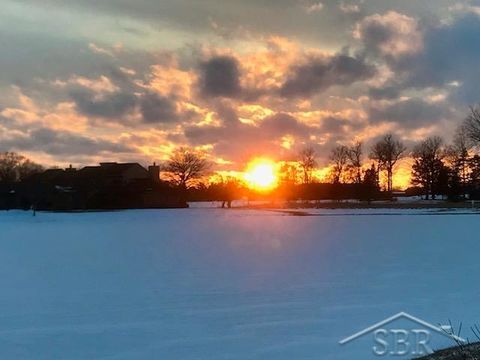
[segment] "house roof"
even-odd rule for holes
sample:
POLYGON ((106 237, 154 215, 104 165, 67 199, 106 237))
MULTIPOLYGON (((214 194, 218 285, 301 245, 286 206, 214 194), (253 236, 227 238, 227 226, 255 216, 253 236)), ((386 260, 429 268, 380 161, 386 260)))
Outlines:
POLYGON ((49 169, 42 173, 35 175, 28 179, 30 181, 37 182, 61 184, 74 184, 89 183, 99 181, 103 179, 122 177, 129 170, 137 168, 139 171, 144 173, 144 176, 138 178, 148 178, 148 171, 144 167, 137 163, 102 163, 98 166, 87 166, 79 170, 49 169))

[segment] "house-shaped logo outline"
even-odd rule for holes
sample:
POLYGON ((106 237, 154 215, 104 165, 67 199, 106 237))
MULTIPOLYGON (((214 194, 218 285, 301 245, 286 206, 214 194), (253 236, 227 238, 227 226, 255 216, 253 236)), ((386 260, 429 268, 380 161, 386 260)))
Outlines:
POLYGON ((452 339, 457 342, 462 343, 466 343, 468 341, 454 334, 450 334, 440 327, 431 324, 423 320, 404 312, 399 313, 379 322, 356 333, 339 341, 339 345, 344 345, 378 329, 399 319, 404 318, 423 326, 444 336, 452 339))

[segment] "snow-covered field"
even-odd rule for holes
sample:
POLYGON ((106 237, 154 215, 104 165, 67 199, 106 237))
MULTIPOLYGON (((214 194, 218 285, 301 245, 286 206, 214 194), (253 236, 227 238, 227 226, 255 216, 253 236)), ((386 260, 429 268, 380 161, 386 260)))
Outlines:
MULTIPOLYGON (((0 359, 163 359, 172 360, 260 359, 289 360, 314 359, 372 359, 371 338, 367 337, 345 346, 338 345, 339 340, 391 315, 404 311, 435 324, 448 321, 463 321, 465 330, 473 322, 480 323, 480 290, 478 286, 480 243, 479 235, 480 216, 473 212, 404 211, 315 210, 314 216, 291 216, 286 213, 271 211, 204 209, 186 209, 72 214, 39 213, 37 218, 26 212, 0 212, 0 359)), ((438 346, 452 345, 446 339, 438 339, 438 346)))

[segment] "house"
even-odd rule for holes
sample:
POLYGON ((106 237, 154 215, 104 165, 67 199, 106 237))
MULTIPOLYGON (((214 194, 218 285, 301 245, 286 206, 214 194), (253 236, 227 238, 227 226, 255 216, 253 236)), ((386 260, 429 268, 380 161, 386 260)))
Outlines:
POLYGON ((97 166, 87 166, 77 170, 71 166, 65 169, 50 169, 30 177, 21 183, 13 185, 3 190, 4 202, 0 201, 0 205, 5 204, 10 208, 22 208, 26 209, 34 207, 40 210, 90 210, 113 209, 146 208, 175 208, 188 206, 176 190, 160 180, 160 167, 154 163, 148 169, 137 163, 102 162, 97 166), (8 191, 14 191, 13 195, 8 191))
POLYGON ((158 168, 158 179, 152 179, 150 172, 138 163, 127 163, 103 162, 98 166, 87 166, 77 171, 74 177, 80 178, 86 181, 94 181, 104 186, 114 186, 131 184, 132 182, 139 181, 151 180, 156 182, 159 181, 159 167, 155 165, 148 168, 158 168))

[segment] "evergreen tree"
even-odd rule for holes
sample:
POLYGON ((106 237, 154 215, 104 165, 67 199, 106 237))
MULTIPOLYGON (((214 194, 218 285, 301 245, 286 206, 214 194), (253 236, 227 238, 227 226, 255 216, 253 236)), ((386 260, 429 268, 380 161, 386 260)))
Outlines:
POLYGON ((423 187, 425 198, 428 200, 430 196, 435 200, 435 193, 441 180, 441 175, 444 175, 445 167, 443 162, 444 154, 442 146, 443 140, 438 137, 431 137, 416 146, 412 155, 413 155, 414 163, 412 167, 412 183, 415 185, 419 185, 423 187))
POLYGON ((479 155, 475 155, 470 159, 469 164, 470 171, 469 178, 469 189, 470 197, 471 199, 475 199, 479 198, 480 192, 480 157, 479 155))
POLYGON ((370 168, 366 170, 363 180, 364 196, 369 202, 376 197, 376 196, 380 191, 379 178, 379 174, 374 164, 372 164, 370 168))

